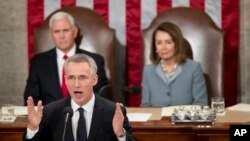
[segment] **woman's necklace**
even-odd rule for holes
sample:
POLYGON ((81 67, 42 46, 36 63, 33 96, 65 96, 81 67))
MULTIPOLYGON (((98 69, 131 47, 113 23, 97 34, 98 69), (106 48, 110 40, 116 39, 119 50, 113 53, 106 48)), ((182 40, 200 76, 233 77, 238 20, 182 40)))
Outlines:
POLYGON ((164 63, 164 60, 161 60, 160 64, 161 62, 161 66, 165 75, 170 76, 172 76, 173 75, 175 70, 177 67, 177 63, 175 63, 175 64, 169 71, 167 68, 164 63))

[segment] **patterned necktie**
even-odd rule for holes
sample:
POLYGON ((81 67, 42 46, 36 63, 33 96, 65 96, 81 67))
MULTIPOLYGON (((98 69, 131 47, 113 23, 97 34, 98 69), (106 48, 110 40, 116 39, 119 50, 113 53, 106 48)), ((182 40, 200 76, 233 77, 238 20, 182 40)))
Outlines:
MULTIPOLYGON (((62 94, 64 98, 67 97, 68 93, 68 91, 65 83, 65 79, 64 75, 65 75, 64 71, 64 67, 62 67, 62 83, 61 87, 62 91, 62 94)), ((67 54, 66 56, 65 54, 63 57, 64 60, 67 60, 68 58, 67 54)))
POLYGON ((86 126, 85 120, 83 112, 84 112, 84 109, 83 108, 79 108, 78 110, 79 112, 79 117, 77 131, 77 141, 87 141, 87 137, 86 126))

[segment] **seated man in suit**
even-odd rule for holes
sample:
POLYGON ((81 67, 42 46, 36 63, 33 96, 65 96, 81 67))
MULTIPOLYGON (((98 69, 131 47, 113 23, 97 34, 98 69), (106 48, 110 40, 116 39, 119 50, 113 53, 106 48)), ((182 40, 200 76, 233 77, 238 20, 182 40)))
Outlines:
POLYGON ((82 50, 75 44, 75 39, 77 35, 78 30, 75 24, 74 18, 70 14, 61 11, 54 14, 50 19, 49 24, 52 38, 56 47, 52 49, 43 53, 38 54, 31 59, 31 66, 26 86, 24 94, 24 102, 26 105, 26 101, 29 96, 33 97, 35 104, 37 104, 38 100, 42 100, 44 105, 56 100, 60 99, 64 97, 67 97, 68 93, 63 76, 63 64, 66 59, 76 53, 81 53, 86 54, 93 58, 97 64, 98 68, 97 74, 99 79, 97 84, 94 88, 94 92, 97 94, 100 88, 108 83, 108 81, 104 67, 104 60, 102 56, 82 50))
POLYGON ((30 96, 27 101, 28 109, 28 118, 29 122, 26 133, 24 135, 24 140, 45 141, 58 141, 62 140, 69 141, 118 141, 133 141, 135 140, 132 134, 132 130, 126 115, 126 109, 118 104, 93 94, 93 86, 98 82, 97 67, 95 61, 89 56, 82 54, 76 54, 70 58, 64 63, 66 85, 69 91, 70 97, 53 102, 47 105, 46 104, 42 110, 42 101, 38 102, 37 111, 34 106, 33 98, 30 96), (69 109, 70 110, 65 112, 65 109, 69 109))

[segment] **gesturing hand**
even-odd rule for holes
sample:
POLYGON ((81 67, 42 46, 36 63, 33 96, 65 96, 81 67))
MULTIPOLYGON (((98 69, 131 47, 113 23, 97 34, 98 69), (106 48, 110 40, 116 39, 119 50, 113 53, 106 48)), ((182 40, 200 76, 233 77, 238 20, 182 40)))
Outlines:
POLYGON ((121 110, 121 106, 120 108, 121 105, 118 103, 116 103, 116 108, 115 113, 113 119, 113 129, 116 135, 117 136, 121 136, 119 135, 123 134, 123 128, 124 116, 121 110))
POLYGON ((38 100, 37 111, 35 108, 33 99, 30 95, 27 100, 28 112, 28 117, 29 123, 28 127, 30 130, 34 130, 33 131, 38 129, 42 118, 42 103, 41 99, 39 102, 38 100))

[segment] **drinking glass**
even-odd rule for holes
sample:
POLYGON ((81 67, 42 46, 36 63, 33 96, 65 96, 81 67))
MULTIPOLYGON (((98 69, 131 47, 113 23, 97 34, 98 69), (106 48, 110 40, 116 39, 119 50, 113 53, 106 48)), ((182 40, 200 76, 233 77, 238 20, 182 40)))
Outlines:
POLYGON ((223 97, 215 97, 211 99, 211 107, 215 112, 216 114, 220 114, 224 113, 225 108, 225 104, 224 99, 223 97))
POLYGON ((14 118, 15 120, 14 111, 14 105, 12 104, 3 104, 1 109, 2 111, 1 110, 2 114, 2 120, 9 121, 13 120, 14 118))

